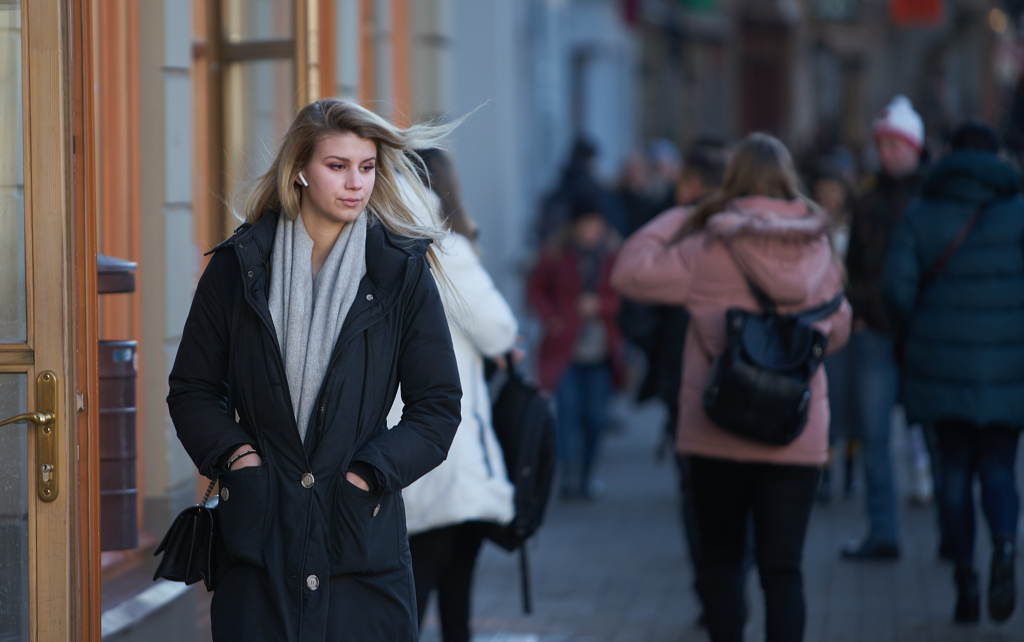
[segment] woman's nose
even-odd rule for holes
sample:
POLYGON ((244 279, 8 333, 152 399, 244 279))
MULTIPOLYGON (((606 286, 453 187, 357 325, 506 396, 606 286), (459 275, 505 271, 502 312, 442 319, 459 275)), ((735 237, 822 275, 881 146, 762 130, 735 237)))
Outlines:
POLYGON ((362 181, 357 171, 349 174, 345 183, 346 189, 353 190, 360 190, 362 187, 362 181))

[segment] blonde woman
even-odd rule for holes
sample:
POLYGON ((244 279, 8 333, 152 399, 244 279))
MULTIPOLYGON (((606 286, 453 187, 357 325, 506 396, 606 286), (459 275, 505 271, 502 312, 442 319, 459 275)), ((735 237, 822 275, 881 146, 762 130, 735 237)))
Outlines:
MULTIPOLYGON (((706 414, 701 400, 712 361, 726 348, 726 311, 732 308, 761 311, 750 283, 774 301, 783 314, 817 307, 836 298, 843 288, 843 269, 829 239, 827 216, 801 193, 790 155, 781 141, 763 134, 752 134, 738 146, 727 169, 721 190, 692 209, 677 208, 666 212, 635 233, 623 247, 611 278, 613 285, 622 295, 643 301, 685 306, 690 312, 681 384, 677 452, 689 456, 693 500, 702 550, 697 569, 697 581, 712 642, 740 642, 745 619, 744 568, 749 517, 753 517, 756 559, 765 596, 766 642, 797 642, 803 639, 806 618, 801 563, 803 546, 821 466, 827 461, 829 410, 825 369, 817 368, 810 385, 809 419, 801 434, 787 446, 767 445, 742 438, 715 425, 706 414)), ((849 337, 851 308, 844 300, 839 310, 815 325, 829 340, 828 351, 839 350, 849 337)))
MULTIPOLYGON (((417 640, 417 611, 401 490, 443 461, 460 422, 460 379, 445 314, 429 265, 435 260, 429 244, 441 231, 417 223, 399 177, 414 174, 411 150, 441 144, 450 127, 396 128, 367 110, 342 100, 324 99, 304 107, 292 123, 271 166, 247 200, 244 225, 217 249, 199 283, 170 378, 169 407, 179 438, 203 475, 220 480, 220 537, 212 611, 213 640, 417 640), (400 382, 405 406, 400 422, 388 431, 384 422, 400 382)), ((426 203, 426 192, 414 184, 411 193, 426 203)))

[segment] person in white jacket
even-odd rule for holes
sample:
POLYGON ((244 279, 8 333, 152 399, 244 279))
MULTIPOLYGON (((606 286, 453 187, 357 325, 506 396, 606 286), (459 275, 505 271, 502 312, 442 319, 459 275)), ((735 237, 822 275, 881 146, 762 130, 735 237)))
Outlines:
MULTIPOLYGON (((484 375, 484 359, 500 358, 514 347, 518 332, 516 318, 481 263, 473 240, 476 235, 475 225, 463 209, 457 179, 450 159, 441 150, 421 150, 429 175, 429 185, 439 197, 439 217, 449 231, 440 244, 440 262, 450 283, 439 287, 448 318, 463 391, 462 420, 445 462, 403 490, 419 617, 421 625, 430 593, 437 591, 444 642, 468 642, 472 578, 486 523, 507 524, 514 518, 513 500, 514 488, 507 476, 503 454, 492 425, 490 397, 484 375)), ((402 404, 400 393, 388 418, 389 427, 400 420, 402 404)))

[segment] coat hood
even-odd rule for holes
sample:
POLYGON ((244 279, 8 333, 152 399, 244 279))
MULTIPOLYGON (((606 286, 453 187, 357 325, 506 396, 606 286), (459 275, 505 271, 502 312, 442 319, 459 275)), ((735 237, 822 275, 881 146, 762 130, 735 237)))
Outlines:
POLYGON ((1020 191, 1020 176, 1015 169, 990 152, 968 149, 964 149, 952 153, 937 164, 928 176, 923 187, 923 196, 927 198, 946 199, 972 203, 978 203, 1011 197, 1020 191))
POLYGON ((827 220, 824 213, 809 211, 806 204, 799 200, 788 201, 757 196, 737 199, 731 202, 724 211, 710 217, 705 228, 708 242, 721 241, 725 243, 738 267, 754 284, 780 306, 798 306, 806 302, 820 287, 829 273, 833 260, 827 229, 827 220))

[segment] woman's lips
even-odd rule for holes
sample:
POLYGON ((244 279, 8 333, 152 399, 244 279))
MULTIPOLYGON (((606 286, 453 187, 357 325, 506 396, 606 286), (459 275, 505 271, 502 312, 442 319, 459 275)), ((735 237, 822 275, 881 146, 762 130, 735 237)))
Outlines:
POLYGON ((353 208, 358 206, 362 199, 342 199, 342 203, 348 207, 353 208))

